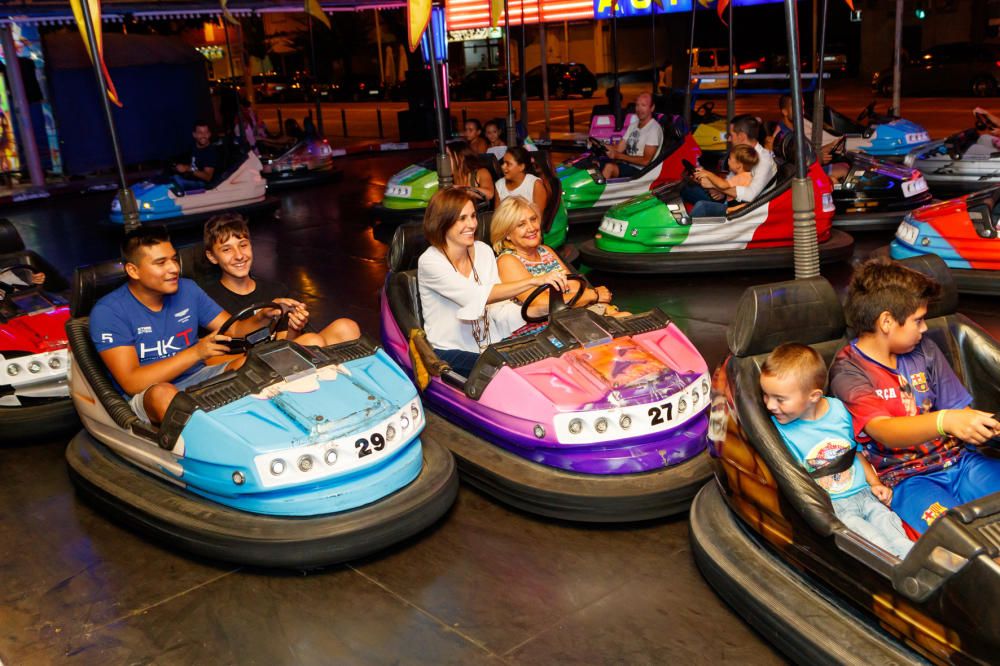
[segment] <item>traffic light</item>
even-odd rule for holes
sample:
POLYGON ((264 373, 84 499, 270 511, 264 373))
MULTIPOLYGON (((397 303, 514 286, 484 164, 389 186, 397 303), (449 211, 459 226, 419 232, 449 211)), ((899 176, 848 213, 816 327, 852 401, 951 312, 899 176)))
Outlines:
POLYGON ((915 17, 919 20, 923 20, 926 16, 926 10, 918 7, 914 11, 915 17))

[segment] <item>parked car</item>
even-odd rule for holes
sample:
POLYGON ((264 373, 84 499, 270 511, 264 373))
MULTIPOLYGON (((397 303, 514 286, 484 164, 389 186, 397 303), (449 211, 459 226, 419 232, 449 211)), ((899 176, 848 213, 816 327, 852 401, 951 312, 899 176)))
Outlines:
POLYGON ((470 71, 450 88, 451 98, 458 100, 489 100, 506 98, 506 79, 503 72, 498 69, 488 69, 484 68, 470 71))
MULTIPOLYGON (((905 94, 977 96, 981 97, 997 95, 1000 78, 1000 47, 984 44, 974 44, 961 42, 939 45, 926 49, 915 58, 905 60, 902 64, 902 88, 905 94)), ((874 74, 872 81, 872 91, 884 96, 892 94, 893 81, 892 68, 887 68, 874 74)))
MULTIPOLYGON (((585 98, 590 98, 597 89, 597 80, 595 76, 585 65, 578 63, 548 64, 548 85, 550 97, 557 99, 564 99, 571 95, 579 95, 585 98)), ((529 70, 526 76, 527 91, 529 96, 538 97, 542 96, 542 78, 541 65, 529 70)))
POLYGON ((697 88, 702 89, 728 88, 728 73, 729 63, 728 50, 721 48, 694 48, 693 53, 693 60, 690 75, 701 79, 697 88))

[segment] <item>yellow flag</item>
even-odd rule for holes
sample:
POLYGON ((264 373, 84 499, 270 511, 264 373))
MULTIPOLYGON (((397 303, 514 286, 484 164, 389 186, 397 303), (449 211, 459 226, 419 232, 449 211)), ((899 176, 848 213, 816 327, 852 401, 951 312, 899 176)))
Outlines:
POLYGON ((223 16, 226 21, 232 25, 239 26, 239 22, 231 13, 228 9, 228 0, 220 0, 220 5, 223 16))
POLYGON ((329 29, 331 28, 331 24, 329 18, 320 5, 318 0, 305 0, 304 8, 307 13, 321 22, 329 29))
POLYGON ((71 7, 86 48, 88 57, 91 57, 91 50, 87 34, 84 18, 82 1, 87 1, 95 37, 97 56, 99 61, 98 65, 106 82, 108 97, 118 108, 122 106, 104 60, 100 0, 74 0, 70 0, 71 7))
POLYGON ((418 47, 422 36, 429 22, 431 14, 431 0, 407 0, 407 19, 409 48, 411 52, 415 51, 418 47))
POLYGON ((496 28, 499 24, 500 18, 503 12, 503 8, 504 4, 503 0, 490 0, 490 25, 496 28))

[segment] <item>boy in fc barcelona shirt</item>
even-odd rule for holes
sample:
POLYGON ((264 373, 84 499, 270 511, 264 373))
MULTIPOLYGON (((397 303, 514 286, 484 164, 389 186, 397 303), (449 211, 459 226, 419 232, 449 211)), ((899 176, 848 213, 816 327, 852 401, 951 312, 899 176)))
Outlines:
POLYGON ((885 259, 874 259, 858 267, 852 279, 845 306, 846 319, 859 336, 839 352, 831 369, 831 391, 844 402, 852 416, 856 436, 883 483, 894 490, 892 509, 914 529, 922 533, 947 509, 1000 491, 1000 460, 985 457, 966 447, 966 443, 983 444, 1000 433, 1000 424, 991 414, 970 408, 972 398, 953 371, 943 353, 932 340, 923 337, 928 300, 937 295, 941 286, 922 274, 885 259))

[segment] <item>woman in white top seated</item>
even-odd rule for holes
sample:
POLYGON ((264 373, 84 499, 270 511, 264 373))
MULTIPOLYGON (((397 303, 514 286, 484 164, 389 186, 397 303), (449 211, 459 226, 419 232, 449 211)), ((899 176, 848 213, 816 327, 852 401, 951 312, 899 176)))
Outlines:
MULTIPOLYGON (((441 191, 433 196, 426 210, 423 224, 425 236, 430 246, 418 259, 418 283, 425 332, 430 343, 440 358, 448 363, 456 373, 468 376, 482 350, 492 343, 499 342, 524 325, 519 306, 511 300, 516 295, 539 285, 550 284, 565 292, 567 288, 565 273, 560 271, 534 276, 510 283, 501 283, 494 254, 487 244, 476 241, 477 217, 472 199, 466 191, 455 188, 441 191)), ((532 317, 547 313, 547 305, 539 304, 528 309, 532 317)))
POLYGON ((545 211, 548 195, 544 184, 534 173, 530 153, 523 147, 508 148, 501 163, 501 167, 504 177, 496 181, 495 187, 496 193, 496 208, 505 199, 511 196, 519 196, 531 202, 541 211, 545 211))

